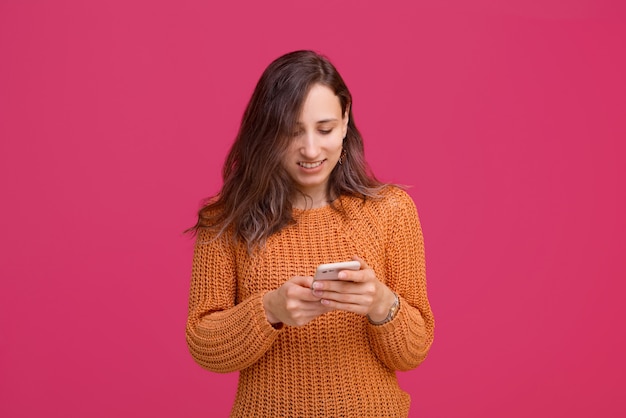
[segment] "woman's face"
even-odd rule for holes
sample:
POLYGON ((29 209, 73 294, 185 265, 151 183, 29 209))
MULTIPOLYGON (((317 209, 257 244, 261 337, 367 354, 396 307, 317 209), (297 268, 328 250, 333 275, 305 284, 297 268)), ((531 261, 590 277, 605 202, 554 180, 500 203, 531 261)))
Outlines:
POLYGON ((330 175, 341 155, 343 140, 347 132, 348 116, 348 111, 342 114, 340 101, 331 89, 321 84, 314 84, 306 96, 298 123, 291 142, 283 159, 283 165, 299 190, 313 199, 313 207, 324 206, 327 202, 327 186, 330 175))

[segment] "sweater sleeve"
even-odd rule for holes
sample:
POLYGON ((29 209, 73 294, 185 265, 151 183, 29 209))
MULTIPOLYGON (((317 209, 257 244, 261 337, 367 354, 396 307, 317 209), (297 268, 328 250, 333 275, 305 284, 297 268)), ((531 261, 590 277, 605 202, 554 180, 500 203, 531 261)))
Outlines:
POLYGON ((255 363, 270 347, 280 331, 272 327, 266 318, 262 300, 263 294, 254 294, 236 305, 237 275, 234 251, 228 237, 222 236, 215 238, 205 231, 201 231, 198 235, 195 245, 189 299, 189 307, 186 328, 186 339, 191 354, 195 361, 203 367, 214 372, 225 373, 243 369, 255 363))
POLYGON ((406 192, 400 190, 392 194, 392 202, 384 215, 389 221, 388 239, 385 268, 387 285, 400 296, 400 308, 393 320, 383 325, 369 325, 368 330, 373 349, 381 361, 393 370, 409 370, 418 366, 426 358, 434 337, 434 319, 427 296, 425 269, 425 256, 422 230, 414 203, 406 192))

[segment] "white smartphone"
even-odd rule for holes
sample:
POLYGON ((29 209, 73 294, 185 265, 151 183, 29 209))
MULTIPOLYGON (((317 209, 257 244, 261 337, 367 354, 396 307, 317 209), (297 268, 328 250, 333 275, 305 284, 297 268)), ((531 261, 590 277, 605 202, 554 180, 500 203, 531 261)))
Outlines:
POLYGON ((315 280, 336 280, 338 277, 338 273, 343 270, 359 270, 361 266, 359 261, 348 261, 346 262, 341 262, 325 264, 319 265, 316 270, 315 280))

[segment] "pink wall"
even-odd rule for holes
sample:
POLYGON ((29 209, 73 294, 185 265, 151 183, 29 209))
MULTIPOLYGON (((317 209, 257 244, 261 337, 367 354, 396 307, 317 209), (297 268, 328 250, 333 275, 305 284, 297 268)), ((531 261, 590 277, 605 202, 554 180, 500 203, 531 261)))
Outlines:
POLYGON ((355 117, 365 135, 368 159, 381 179, 412 185, 426 236, 430 296, 437 320, 436 340, 429 358, 419 369, 399 376, 413 398, 412 417, 559 417, 624 416, 626 377, 624 318, 626 251, 626 8, 620 0, 479 0, 471 6, 460 0, 373 2, 354 1, 213 3, 206 1, 0 1, 0 280, 0 417, 160 417, 225 416, 233 399, 236 375, 216 375, 200 369, 187 353, 184 331, 192 242, 180 233, 193 222, 199 199, 218 191, 220 167, 246 102, 263 68, 275 57, 292 49, 313 48, 331 56, 353 91, 355 117))

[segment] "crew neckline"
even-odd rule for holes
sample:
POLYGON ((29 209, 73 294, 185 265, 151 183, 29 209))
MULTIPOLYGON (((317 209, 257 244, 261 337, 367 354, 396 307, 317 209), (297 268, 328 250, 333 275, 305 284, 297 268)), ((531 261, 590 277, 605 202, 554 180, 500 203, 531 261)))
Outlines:
POLYGON ((329 201, 324 205, 319 207, 302 209, 294 207, 292 210, 294 214, 298 214, 317 213, 322 212, 333 209, 333 204, 339 204, 343 197, 339 197, 331 201, 329 201))
POLYGON ((294 207, 293 210, 294 213, 309 213, 323 211, 331 207, 331 203, 330 202, 325 205, 319 207, 313 208, 309 208, 303 209, 294 207))

